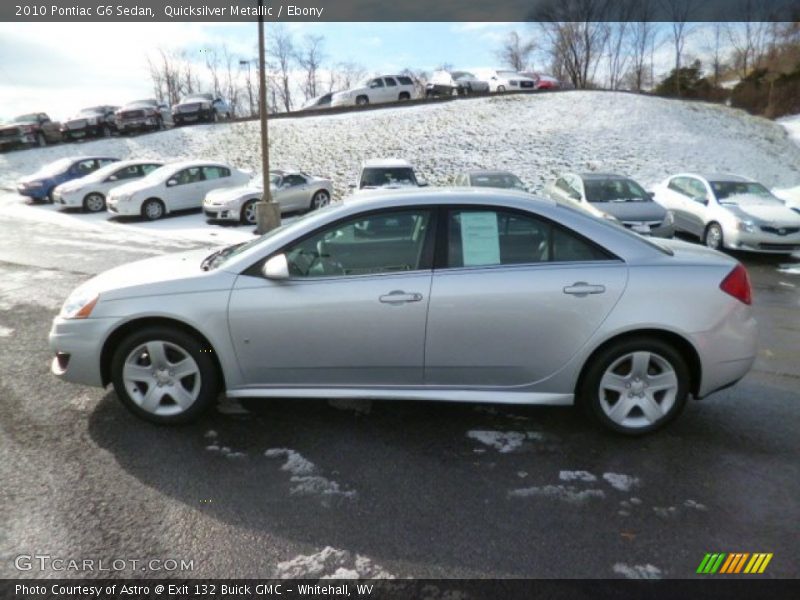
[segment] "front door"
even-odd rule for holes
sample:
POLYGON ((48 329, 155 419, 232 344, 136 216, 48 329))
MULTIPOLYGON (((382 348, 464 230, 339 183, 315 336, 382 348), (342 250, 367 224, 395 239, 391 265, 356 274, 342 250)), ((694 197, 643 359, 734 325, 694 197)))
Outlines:
POLYGON ((583 347, 611 310, 623 291, 627 278, 627 268, 624 263, 575 233, 526 213, 488 208, 451 209, 449 217, 446 265, 434 272, 427 329, 425 379, 426 385, 502 387, 525 386, 547 378, 563 366, 583 347))
POLYGON ((329 225, 284 249, 291 275, 288 280, 272 281, 261 276, 242 275, 236 280, 229 304, 229 325, 239 364, 247 386, 335 386, 418 385, 422 383, 425 329, 431 282, 432 211, 426 208, 376 212, 329 225))

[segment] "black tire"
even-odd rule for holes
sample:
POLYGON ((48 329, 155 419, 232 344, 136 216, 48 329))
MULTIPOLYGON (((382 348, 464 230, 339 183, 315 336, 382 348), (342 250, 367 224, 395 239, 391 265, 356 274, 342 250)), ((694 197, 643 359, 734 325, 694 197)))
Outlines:
POLYGON ((105 197, 101 194, 96 192, 88 193, 83 200, 83 208, 86 212, 95 213, 104 211, 106 207, 105 197))
POLYGON ((399 95, 399 101, 407 101, 411 99, 410 93, 406 92, 401 92, 399 95))
POLYGON ((217 111, 213 110, 211 116, 210 121, 214 123, 218 123, 220 121, 220 117, 217 111))
MULTIPOLYGON (((213 405, 220 391, 220 379, 218 371, 209 348, 195 337, 179 329, 161 326, 151 326, 135 332, 124 338, 114 351, 111 363, 111 378, 116 394, 124 406, 138 417, 156 424, 176 424, 187 423, 195 420, 213 405), (177 414, 156 414, 145 409, 136 402, 130 394, 136 394, 135 385, 141 393, 141 384, 136 385, 128 382, 129 390, 123 377, 125 362, 131 353, 144 344, 156 341, 162 341, 179 348, 187 355, 193 359, 199 369, 199 392, 191 405, 177 414)), ((167 408, 164 398, 161 403, 167 408)), ((180 410, 176 403, 173 408, 180 410)), ((190 379, 192 386, 195 379, 190 379)))
POLYGON ((164 124, 163 118, 158 117, 157 122, 157 129, 158 131, 162 131, 166 129, 165 122, 164 124))
POLYGON ((141 213, 142 217, 147 220, 154 221, 160 219, 167 213, 163 202, 156 198, 151 198, 142 203, 141 213), (161 208, 158 209, 154 208, 157 206, 161 208))
POLYGON ((309 207, 309 211, 315 210, 325 206, 330 202, 330 194, 325 190, 317 190, 313 195, 311 199, 309 207))
MULTIPOLYGON (((577 395, 579 403, 583 409, 605 427, 615 432, 631 436, 640 436, 660 429, 678 416, 684 407, 688 396, 690 373, 685 359, 673 346, 657 338, 641 337, 631 337, 612 343, 593 356, 584 368, 577 395), (673 370, 677 380, 677 389, 671 405, 660 418, 648 425, 627 426, 612 420, 603 408, 600 385, 602 379, 608 369, 616 362, 634 352, 646 352, 666 361, 673 370)), ((638 410, 644 416, 641 409, 634 409, 626 414, 637 416, 634 411, 638 410)), ((620 394, 616 402, 622 401, 623 394, 620 394)), ((668 401, 665 394, 660 402, 668 401)), ((626 394, 635 394, 633 389, 626 394)))
POLYGON ((504 85, 498 85, 496 89, 497 94, 498 93, 502 93, 506 91, 506 89, 504 85))
POLYGON ((39 132, 38 131, 35 138, 36 142, 36 146, 41 147, 47 146, 47 142, 46 138, 43 133, 39 132))
POLYGON ((703 243, 710 248, 721 251, 724 247, 724 239, 721 226, 715 222, 711 222, 706 228, 703 238, 703 243))
POLYGON ((104 124, 102 127, 101 132, 101 137, 102 137, 106 138, 111 137, 112 131, 111 133, 111 129, 108 124, 104 124))
POLYGON ((240 214, 240 222, 244 225, 255 225, 257 221, 255 212, 257 199, 250 199, 244 203, 241 209, 240 214), (252 208, 252 220, 248 217, 249 209, 252 208))
POLYGON ((369 99, 367 96, 361 95, 363 96, 358 96, 356 99, 356 105, 359 106, 363 106, 369 104, 369 99))

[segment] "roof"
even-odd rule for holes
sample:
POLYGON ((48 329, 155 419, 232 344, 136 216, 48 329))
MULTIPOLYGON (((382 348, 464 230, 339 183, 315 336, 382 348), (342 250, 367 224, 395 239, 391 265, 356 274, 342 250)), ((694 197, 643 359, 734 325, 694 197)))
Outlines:
POLYGON ((434 204, 493 204, 499 201, 509 201, 513 203, 531 203, 553 207, 559 206, 554 200, 525 192, 501 188, 461 187, 406 187, 391 189, 378 188, 366 190, 348 197, 344 200, 346 204, 357 203, 360 207, 366 203, 373 204, 377 207, 388 203, 401 205, 434 204))
POLYGON ((384 158, 382 159, 368 159, 363 162, 363 167, 372 168, 386 168, 401 167, 412 168, 412 165, 406 159, 392 158, 384 158))

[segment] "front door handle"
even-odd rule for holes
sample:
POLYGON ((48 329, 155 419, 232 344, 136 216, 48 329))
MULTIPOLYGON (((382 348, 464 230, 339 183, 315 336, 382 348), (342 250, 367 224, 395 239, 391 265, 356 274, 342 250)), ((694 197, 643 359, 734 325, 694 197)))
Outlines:
POLYGON ((379 297, 379 301, 382 303, 396 305, 412 302, 418 302, 422 300, 423 296, 419 293, 408 293, 402 290, 395 290, 379 297))
POLYGON ((600 294, 605 292, 605 286, 589 284, 585 282, 577 282, 572 285, 563 288, 563 292, 566 294, 573 295, 579 297, 584 297, 590 294, 600 294))

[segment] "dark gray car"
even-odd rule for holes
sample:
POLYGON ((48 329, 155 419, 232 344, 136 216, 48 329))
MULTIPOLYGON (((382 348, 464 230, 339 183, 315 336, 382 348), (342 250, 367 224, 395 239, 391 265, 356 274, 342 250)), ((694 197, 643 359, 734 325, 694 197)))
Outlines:
POLYGON ((641 234, 668 238, 674 236, 674 215, 653 200, 653 195, 632 179, 617 174, 601 173, 564 173, 554 182, 545 187, 545 194, 557 202, 582 209, 598 217, 618 222, 627 228, 641 234))

